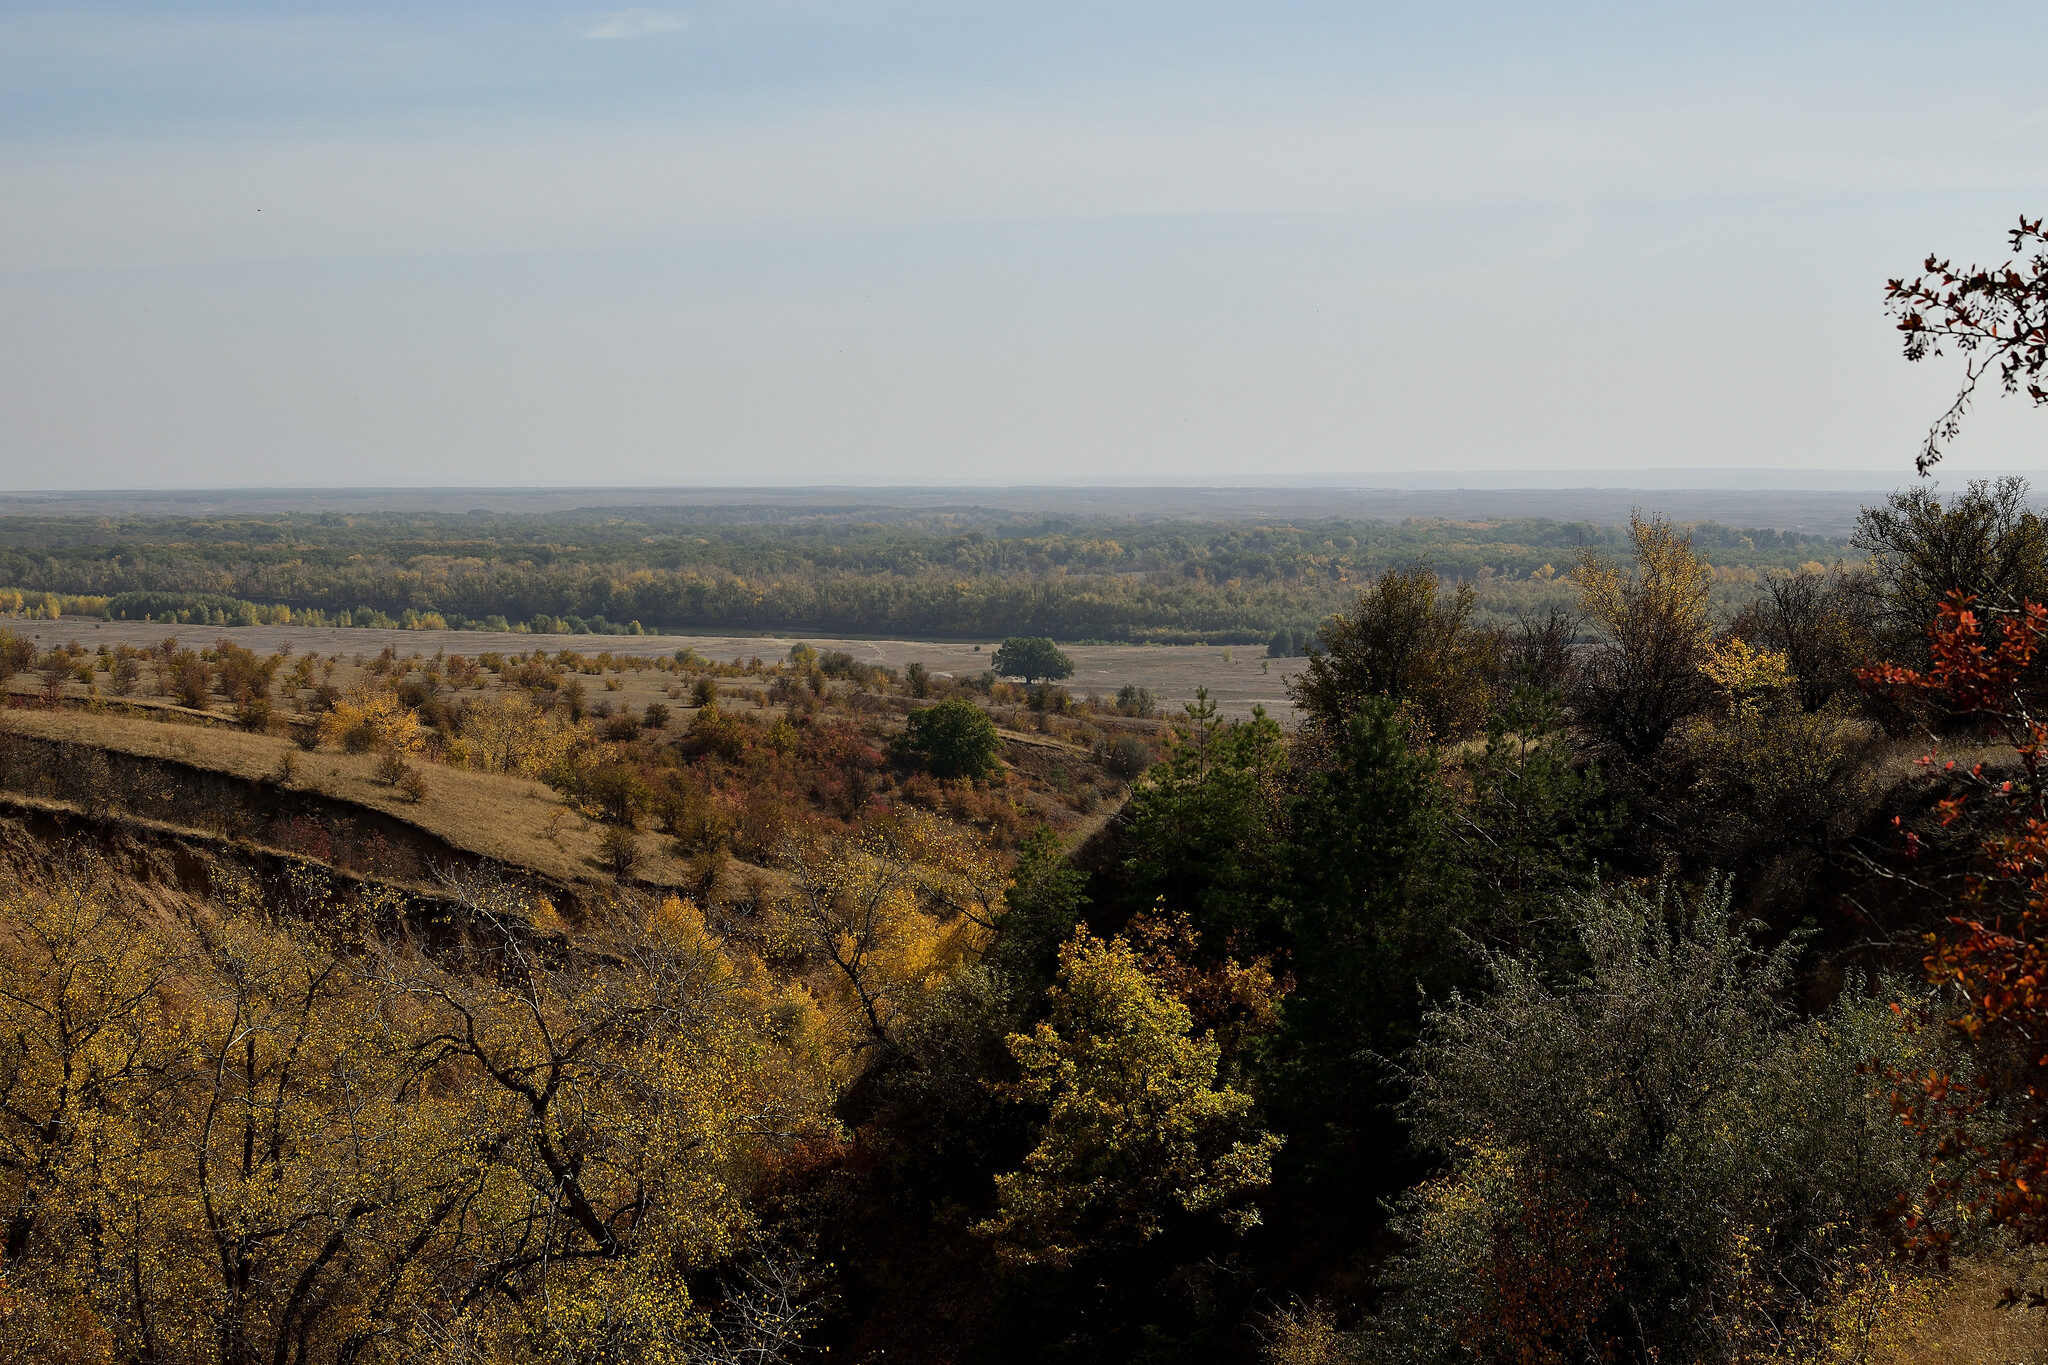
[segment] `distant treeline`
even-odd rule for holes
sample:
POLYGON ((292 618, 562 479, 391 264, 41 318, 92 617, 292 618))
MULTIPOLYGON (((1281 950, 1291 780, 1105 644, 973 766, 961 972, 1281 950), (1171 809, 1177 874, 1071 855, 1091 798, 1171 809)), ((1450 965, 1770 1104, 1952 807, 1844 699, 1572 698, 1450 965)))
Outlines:
MULTIPOLYGON (((283 623, 617 632, 645 629, 858 633, 980 638, 1029 633, 1067 640, 1262 643, 1279 629, 1307 630, 1350 602, 1358 586, 1388 566, 1426 560, 1446 579, 1472 581, 1493 613, 1560 599, 1577 548, 1617 546, 1621 529, 1581 522, 1326 521, 1264 525, 1127 520, 1039 521, 944 512, 886 521, 824 516, 794 524, 735 524, 678 512, 593 511, 539 516, 481 514, 109 519, 10 518, 0 521, 0 588, 105 600, 109 617, 210 624, 283 623)), ((1715 566, 1724 592, 1742 595, 1759 571, 1842 557, 1843 539, 1708 524, 1693 528, 1694 543, 1715 566)))

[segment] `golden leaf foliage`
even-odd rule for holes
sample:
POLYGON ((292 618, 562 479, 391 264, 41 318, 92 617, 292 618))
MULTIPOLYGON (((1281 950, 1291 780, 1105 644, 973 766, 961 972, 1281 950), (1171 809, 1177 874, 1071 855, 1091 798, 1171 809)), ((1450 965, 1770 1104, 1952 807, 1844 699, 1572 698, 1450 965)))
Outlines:
POLYGON ((901 1027, 957 967, 975 957, 986 944, 1007 876, 987 846, 918 812, 869 824, 852 837, 831 838, 810 830, 783 843, 780 862, 789 888, 789 899, 778 909, 773 930, 787 951, 816 965, 812 989, 827 1014, 832 1049, 842 1067, 897 1045, 901 1027))
POLYGON ((551 769, 568 749, 574 737, 572 730, 536 708, 526 691, 507 688, 487 700, 472 701, 464 711, 461 729, 470 765, 487 772, 535 778, 551 769))
POLYGON ((1717 839, 1723 847, 1737 848, 1766 830, 1780 838, 1795 832, 1821 846, 1844 791, 1851 788, 1854 761, 1875 738, 1875 728, 1835 701, 1813 711, 1801 710, 1796 678, 1784 654, 1733 637, 1708 647, 1699 671, 1719 689, 1722 703, 1676 726, 1669 750, 1692 780, 1680 798, 1692 808, 1686 822, 1698 837, 1717 839))
POLYGON ((1579 721, 1598 744, 1634 765, 1650 761, 1676 725, 1702 705, 1709 685, 1700 667, 1714 631, 1708 600, 1713 570, 1696 556, 1688 538, 1664 519, 1635 515, 1629 528, 1636 564, 1627 570, 1596 550, 1581 550, 1576 571, 1581 610, 1603 626, 1609 643, 1587 661, 1587 678, 1578 709, 1579 721))
POLYGON ((1703 673, 1734 699, 1754 698, 1789 686, 1794 680, 1785 654, 1765 648, 1757 648, 1737 636, 1709 647, 1700 668, 1703 673))
POLYGON ((391 688, 379 682, 353 686, 322 716, 319 728, 320 741, 356 754, 382 749, 408 756, 423 750, 425 739, 416 713, 406 708, 391 688))
POLYGON ((827 1082, 774 984, 725 955, 686 901, 622 912, 575 943, 530 933, 522 898, 489 882, 456 888, 469 933, 462 949, 434 957, 403 943, 335 937, 316 926, 378 920, 381 906, 339 903, 317 882, 298 888, 299 920, 279 923, 235 883, 188 922, 145 923, 116 905, 109 888, 82 878, 50 889, 9 887, 0 907, 0 1213, 5 1239, 0 1360, 326 1361, 408 1353, 479 1360, 676 1359, 701 1324, 683 1283, 688 1270, 731 1254, 751 1230, 743 1192, 776 1148, 830 1128, 827 1082))
POLYGON ((1019 1170, 996 1177, 1000 1211, 979 1229, 996 1240, 1000 1255, 1019 1263, 1064 1266, 1090 1250, 1142 1243, 1159 1234, 1174 1215, 1212 1214, 1240 1233, 1260 1222, 1247 1196, 1270 1183, 1272 1159, 1283 1139, 1250 1123, 1251 1097, 1216 1081, 1221 1048, 1211 1035, 1193 1036, 1191 1012, 1148 977, 1137 953, 1119 936, 1106 942, 1079 930, 1060 950, 1058 977, 1050 993, 1051 1017, 1030 1035, 1011 1034, 1009 1047, 1025 1073, 1013 1097, 1049 1109, 1037 1143, 1019 1170))
POLYGON ((1714 629, 1707 604, 1714 571, 1695 554, 1689 537, 1661 516, 1645 518, 1639 511, 1631 514, 1630 537, 1637 565, 1631 574, 1609 557, 1591 549, 1580 550, 1574 577, 1580 588, 1580 608, 1619 636, 1645 618, 1653 618, 1674 634, 1688 638, 1696 648, 1704 648, 1714 629))

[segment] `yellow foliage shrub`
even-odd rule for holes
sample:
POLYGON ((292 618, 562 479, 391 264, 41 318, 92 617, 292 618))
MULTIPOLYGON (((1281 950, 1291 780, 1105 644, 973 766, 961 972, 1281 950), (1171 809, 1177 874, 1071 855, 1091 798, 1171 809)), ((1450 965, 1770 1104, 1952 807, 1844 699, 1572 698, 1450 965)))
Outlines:
POLYGON ((321 743, 331 744, 353 754, 381 749, 414 756, 424 748, 424 738, 416 712, 406 709, 391 688, 379 685, 359 685, 343 695, 321 719, 319 730, 321 743))

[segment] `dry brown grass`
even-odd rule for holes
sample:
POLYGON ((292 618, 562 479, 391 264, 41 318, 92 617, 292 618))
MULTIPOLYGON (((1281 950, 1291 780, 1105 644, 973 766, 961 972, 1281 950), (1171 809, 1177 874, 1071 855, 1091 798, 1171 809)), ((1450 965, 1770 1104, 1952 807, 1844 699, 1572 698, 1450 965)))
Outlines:
MULTIPOLYGON (((6 625, 46 649, 75 638, 91 649, 102 642, 150 645, 171 634, 190 647, 203 647, 227 637, 263 656, 289 642, 299 652, 372 657, 388 645, 404 655, 444 650, 473 658, 481 652, 524 653, 535 649, 659 657, 686 646, 715 661, 757 656, 772 662, 785 657, 795 637, 536 635, 299 627, 208 627, 66 619, 53 622, 10 620, 6 625)), ((1225 717, 1243 718, 1258 703, 1283 721, 1293 714, 1283 683, 1306 665, 1302 658, 1266 660, 1257 646, 1065 645, 1078 670, 1066 685, 1078 698, 1092 691, 1111 696, 1125 683, 1149 688, 1171 715, 1203 684, 1225 717)), ((988 666, 992 644, 806 637, 819 651, 843 650, 862 662, 903 668, 913 661, 923 661, 935 673, 964 677, 978 675, 988 666)), ((585 677, 593 701, 603 696, 641 706, 664 695, 670 675, 641 672, 621 676, 622 692, 607 692, 598 678, 585 677)), ((356 671, 345 666, 335 681, 344 686, 356 671)), ((737 686, 738 680, 721 678, 721 686, 737 686)), ((143 693, 154 696, 153 683, 145 683, 143 693)))
POLYGON ((1927 1310, 1894 1341, 1871 1355, 1872 1365, 2048 1365, 2048 1310, 1998 1307, 2007 1286, 2017 1280, 2037 1284, 2041 1268, 2030 1264, 2002 1261, 1959 1261, 1952 1277, 1935 1291, 1927 1310))
MULTIPOLYGON (((5 724, 23 735, 95 745, 116 752, 167 760, 252 781, 276 778, 287 752, 299 759, 291 787, 380 812, 424 830, 457 848, 563 881, 586 880, 599 874, 599 828, 572 814, 563 819, 561 798, 541 782, 434 765, 427 772, 427 791, 417 803, 377 777, 375 755, 350 755, 327 750, 301 754, 288 739, 227 729, 76 711, 23 710, 6 712, 5 724)), ((647 840, 648 855, 639 875, 655 882, 680 884, 688 869, 656 850, 659 841, 647 840)))

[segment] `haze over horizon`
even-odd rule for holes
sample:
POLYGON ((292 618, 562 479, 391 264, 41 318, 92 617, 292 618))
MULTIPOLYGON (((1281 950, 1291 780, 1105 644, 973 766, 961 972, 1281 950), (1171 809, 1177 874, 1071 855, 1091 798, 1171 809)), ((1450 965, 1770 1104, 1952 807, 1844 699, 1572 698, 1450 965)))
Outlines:
MULTIPOLYGON (((2048 10, 2009 2, 1947 7, 1941 34, 1905 5, 1742 3, 1677 14, 1613 5, 1031 5, 698 1, 613 10, 550 4, 314 4, 283 11, 247 4, 12 6, 0 30, 0 489, 1162 483, 1482 476, 1764 470, 1907 481, 1920 437, 1955 389, 1954 364, 1906 365, 1881 306, 1882 285, 1930 252, 1994 262, 2017 215, 2048 212, 2048 95, 2017 108, 2006 82, 1919 89, 1953 32, 2019 52, 2048 46, 2048 10)), ((2039 468, 2048 416, 1985 393, 1942 473, 2039 468)))

